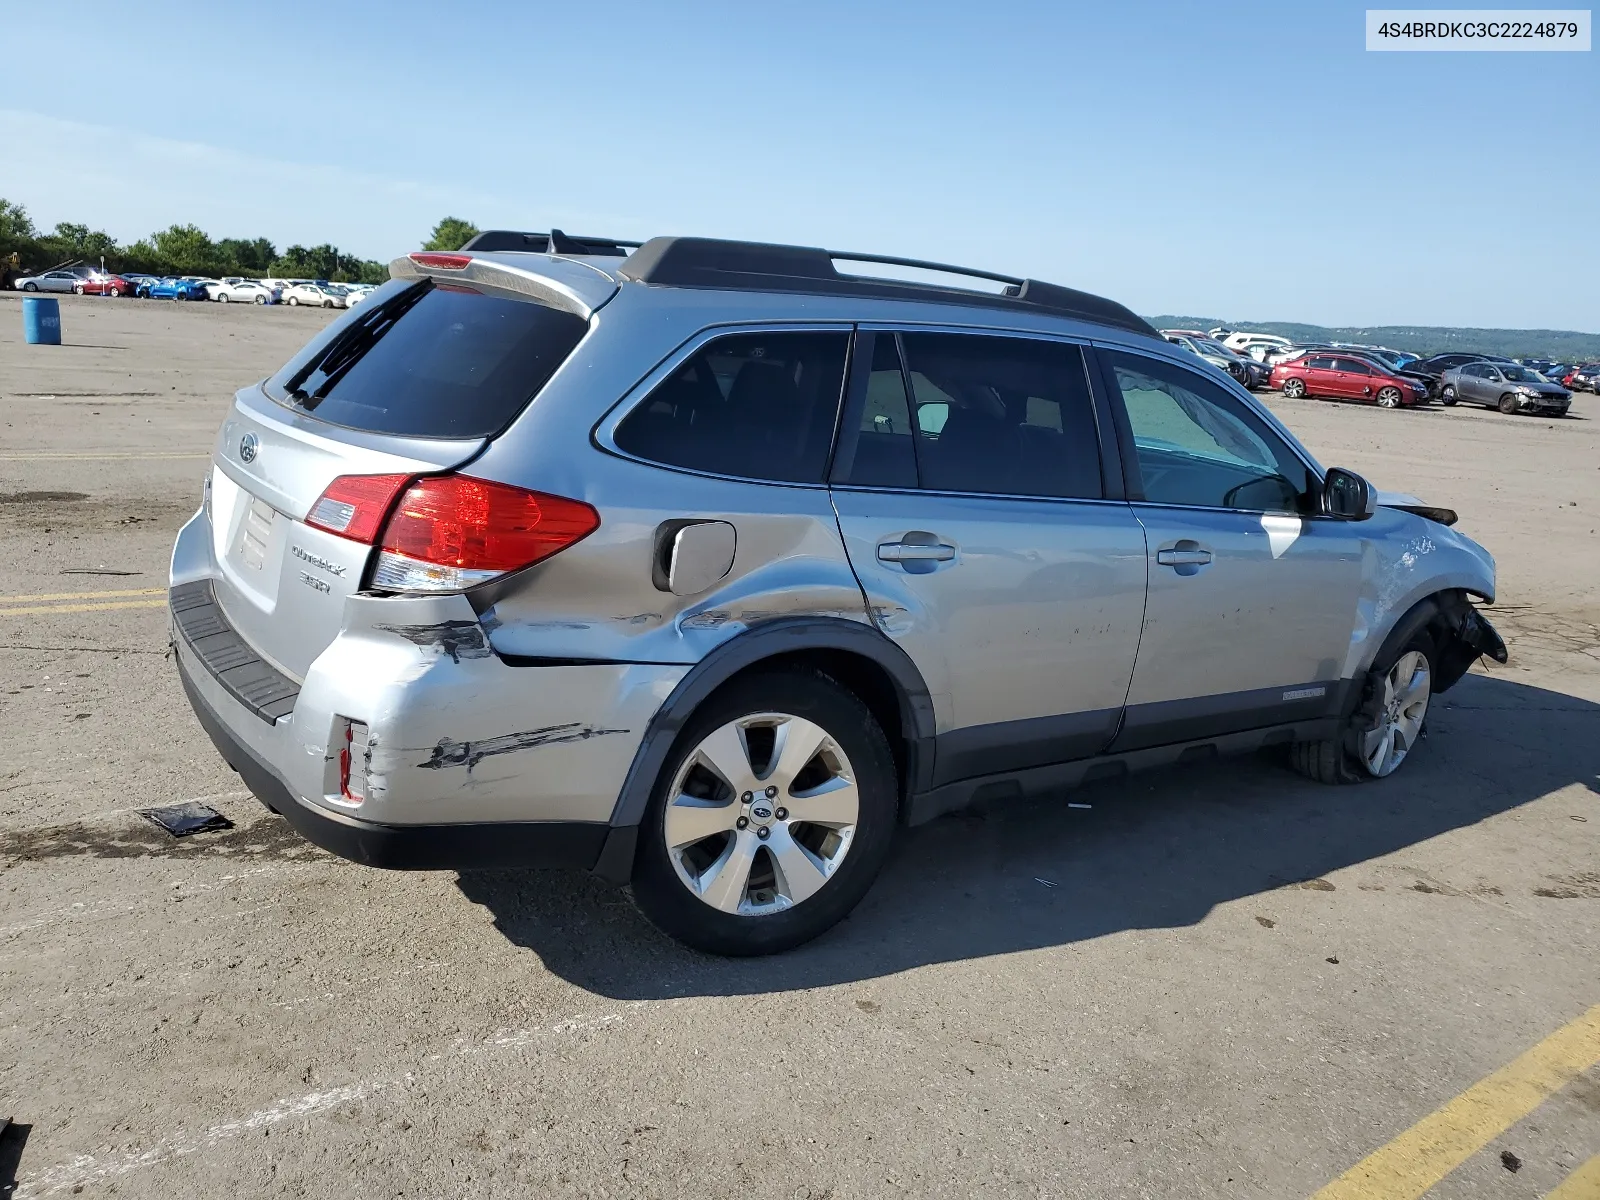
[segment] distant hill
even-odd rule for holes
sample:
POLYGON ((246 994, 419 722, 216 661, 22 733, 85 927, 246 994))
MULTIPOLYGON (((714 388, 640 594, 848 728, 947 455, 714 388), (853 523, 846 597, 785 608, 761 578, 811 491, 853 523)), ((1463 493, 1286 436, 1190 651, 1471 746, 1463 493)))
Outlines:
POLYGON ((1156 328, 1187 328, 1210 329, 1221 325, 1236 331, 1273 333, 1298 341, 1332 341, 1370 343, 1425 356, 1452 351, 1470 351, 1514 357, 1542 357, 1564 362, 1586 362, 1600 360, 1600 334, 1564 330, 1433 327, 1414 326, 1330 327, 1291 322, 1244 322, 1194 316, 1160 315, 1147 318, 1156 328))

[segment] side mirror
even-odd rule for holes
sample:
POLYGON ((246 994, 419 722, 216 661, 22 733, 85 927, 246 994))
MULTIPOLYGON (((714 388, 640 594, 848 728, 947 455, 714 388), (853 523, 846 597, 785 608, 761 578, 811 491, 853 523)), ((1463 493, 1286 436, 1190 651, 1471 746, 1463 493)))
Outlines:
POLYGON ((1322 509, 1325 514, 1347 520, 1365 520, 1375 515, 1377 509, 1376 494, 1369 482, 1353 471, 1335 467, 1328 470, 1324 481, 1322 495, 1322 509))

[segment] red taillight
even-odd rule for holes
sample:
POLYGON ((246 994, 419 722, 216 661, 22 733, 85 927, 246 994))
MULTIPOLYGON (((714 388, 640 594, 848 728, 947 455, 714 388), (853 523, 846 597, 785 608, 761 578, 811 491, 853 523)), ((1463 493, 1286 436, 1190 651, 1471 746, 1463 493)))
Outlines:
POLYGON ((341 476, 328 485, 305 518, 305 524, 366 544, 373 542, 395 497, 413 476, 405 474, 341 476))
POLYGON ((456 270, 464 269, 473 261, 470 255, 451 253, 417 252, 409 255, 410 260, 418 265, 437 269, 456 270))
POLYGON ((373 586, 398 591, 458 591, 495 576, 540 562, 582 540, 600 525, 599 513, 586 503, 465 476, 453 475, 419 479, 406 490, 384 526, 373 586))

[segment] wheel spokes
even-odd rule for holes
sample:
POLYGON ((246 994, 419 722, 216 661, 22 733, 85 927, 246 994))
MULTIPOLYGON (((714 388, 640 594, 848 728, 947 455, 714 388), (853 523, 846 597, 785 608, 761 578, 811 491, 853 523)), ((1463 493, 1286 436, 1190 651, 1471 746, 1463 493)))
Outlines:
POLYGON ((813 760, 828 738, 826 731, 811 721, 798 717, 791 717, 775 727, 772 763, 765 780, 787 791, 801 771, 813 760))
POLYGON ((737 913, 745 897, 756 848, 760 843, 753 834, 746 830, 736 832, 721 855, 696 878, 696 885, 702 899, 712 906, 725 912, 737 913))
POLYGON ((839 827, 856 824, 859 816, 859 794, 855 782, 843 776, 836 776, 817 787, 798 794, 791 793, 786 802, 790 822, 805 822, 839 827))
POLYGON ((771 855, 777 877, 777 890, 794 905, 814 895, 828 879, 828 866, 799 843, 794 840, 787 829, 780 826, 775 828, 765 844, 771 855))
POLYGON ((738 800, 716 801, 681 794, 669 803, 665 816, 665 835, 668 846, 674 849, 681 849, 712 836, 734 829, 740 812, 738 800))
POLYGON ((1394 727, 1386 721, 1381 728, 1368 734, 1366 764, 1370 772, 1375 775, 1383 775, 1394 745, 1394 727))
POLYGON ((697 756, 702 764, 731 788, 736 795, 750 790, 755 785, 755 778, 743 732, 737 724, 729 723, 716 730, 705 739, 697 749, 697 756))

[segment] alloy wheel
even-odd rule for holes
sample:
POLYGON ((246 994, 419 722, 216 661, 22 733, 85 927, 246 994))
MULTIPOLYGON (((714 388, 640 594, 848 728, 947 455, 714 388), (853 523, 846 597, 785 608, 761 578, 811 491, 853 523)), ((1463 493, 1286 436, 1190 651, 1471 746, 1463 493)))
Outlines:
POLYGON ((1393 387, 1384 387, 1378 393, 1376 399, 1377 404, 1381 407, 1393 409, 1401 406, 1401 396, 1399 390, 1393 387))
POLYGON ((668 856, 680 882, 703 903, 729 914, 758 916, 787 910, 807 900, 827 884, 848 855, 861 813, 855 771, 839 742, 817 723, 789 714, 768 712, 742 717, 714 729, 685 759, 673 781, 663 813, 663 830, 668 856))
POLYGON ((1360 753, 1363 763, 1370 775, 1381 778, 1390 775, 1400 766, 1420 737, 1431 694, 1431 676, 1428 660, 1421 651, 1412 650, 1402 655, 1384 678, 1382 705, 1376 725, 1363 736, 1360 753))
POLYGON ((1305 392, 1305 387, 1302 381, 1296 379, 1292 379, 1285 382, 1283 392, 1286 397, 1293 399, 1298 399, 1304 396, 1305 392))

